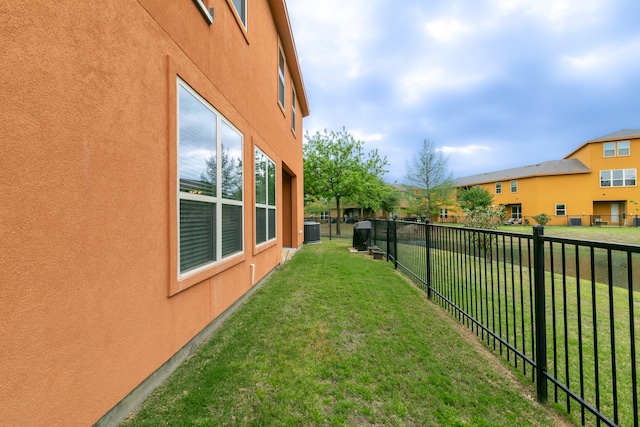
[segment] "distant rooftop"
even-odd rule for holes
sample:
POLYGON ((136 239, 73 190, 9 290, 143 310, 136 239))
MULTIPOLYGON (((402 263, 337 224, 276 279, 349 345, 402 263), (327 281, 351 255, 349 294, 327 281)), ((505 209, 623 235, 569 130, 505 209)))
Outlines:
POLYGON ((600 137, 587 141, 588 142, 604 141, 611 140, 616 140, 630 138, 640 137, 640 129, 625 129, 600 137))
POLYGON ((480 174, 459 178, 454 180, 455 186, 459 187, 487 183, 510 180, 527 177, 558 175, 564 174, 587 173, 591 170, 577 159, 564 159, 544 162, 527 166, 480 174))

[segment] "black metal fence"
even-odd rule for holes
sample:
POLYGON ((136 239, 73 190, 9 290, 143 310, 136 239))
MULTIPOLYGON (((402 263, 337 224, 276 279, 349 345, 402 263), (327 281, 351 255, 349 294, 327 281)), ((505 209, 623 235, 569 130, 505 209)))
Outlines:
POLYGON ((640 344, 636 331, 640 326, 640 293, 640 246, 604 243, 544 236, 542 227, 536 226, 531 234, 462 228, 401 221, 373 220, 372 232, 374 243, 385 251, 388 259, 404 272, 435 301, 442 305, 486 343, 536 384, 537 398, 542 402, 551 401, 562 406, 583 425, 638 426, 638 362, 636 348, 640 344))

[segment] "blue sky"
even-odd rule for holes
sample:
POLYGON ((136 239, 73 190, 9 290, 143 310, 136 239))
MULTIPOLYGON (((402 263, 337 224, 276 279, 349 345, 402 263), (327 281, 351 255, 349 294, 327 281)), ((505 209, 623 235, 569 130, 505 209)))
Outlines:
POLYGON ((404 182, 406 162, 426 139, 430 139, 449 156, 449 166, 454 178, 563 158, 586 141, 623 129, 640 129, 640 3, 635 0, 389 0, 286 0, 312 115, 303 120, 305 131, 340 130, 343 126, 357 138, 364 141, 367 150, 376 148, 390 162, 387 182, 404 182))

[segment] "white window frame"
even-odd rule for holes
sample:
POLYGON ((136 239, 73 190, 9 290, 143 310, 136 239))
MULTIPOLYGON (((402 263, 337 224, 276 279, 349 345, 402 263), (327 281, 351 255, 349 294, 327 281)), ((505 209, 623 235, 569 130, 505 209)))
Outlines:
POLYGON ((440 211, 440 218, 443 219, 448 219, 448 208, 441 208, 440 211))
POLYGON ((257 247, 275 241, 277 238, 277 220, 278 216, 277 207, 277 189, 278 175, 276 164, 266 153, 256 146, 254 154, 254 182, 255 210, 260 209, 265 209, 266 213, 265 218, 265 235, 266 239, 263 241, 258 241, 258 215, 255 213, 255 223, 256 231, 254 241, 257 247), (262 203, 258 201, 257 188, 257 182, 256 173, 258 169, 255 163, 255 158, 259 155, 264 156, 265 166, 265 195, 266 203, 262 203), (270 179, 268 169, 270 164, 273 165, 274 171, 273 177, 274 181, 273 186, 273 203, 270 203, 269 180, 270 179), (269 225, 269 211, 273 211, 275 216, 274 229, 272 230, 269 225))
POLYGON ((247 28, 247 0, 229 0, 231 3, 240 21, 245 29, 247 28), (238 5, 242 9, 243 10, 238 10, 238 5), (235 4, 237 3, 240 5, 235 4))
POLYGON ((515 193, 518 192, 518 181, 516 180, 511 180, 510 183, 510 191, 511 193, 515 193))
POLYGON ((285 77, 286 59, 282 48, 279 44, 278 49, 278 103, 284 111, 285 105, 286 98, 285 95, 286 90, 285 77))
POLYGON ((495 185, 495 193, 498 194, 502 194, 502 182, 496 182, 495 185))
POLYGON ((630 168, 628 169, 604 170, 600 170, 600 187, 603 188, 628 187, 633 187, 637 186, 637 168, 630 168), (616 182, 621 182, 617 186, 616 182))
MULTIPOLYGON (((233 200, 222 196, 222 168, 216 168, 216 189, 215 196, 205 195, 194 192, 188 192, 180 191, 180 100, 180 89, 183 88, 212 113, 216 118, 216 161, 218 165, 222 164, 221 158, 222 154, 222 129, 224 124, 240 136, 242 148, 244 145, 244 135, 220 113, 186 83, 181 79, 177 77, 176 98, 177 111, 176 124, 176 143, 177 149, 176 164, 176 172, 177 211, 176 215, 177 227, 177 271, 179 280, 197 273, 229 259, 244 253, 244 221, 241 221, 241 235, 239 239, 241 246, 240 250, 227 255, 223 257, 223 205, 240 206, 242 218, 244 218, 244 188, 242 188, 241 200, 233 200), (181 200, 186 200, 209 203, 215 206, 215 250, 214 259, 199 266, 182 271, 180 260, 180 240, 181 230, 180 207, 181 200)), ((241 172, 240 183, 244 183, 244 167, 241 172)), ((241 154, 245 150, 241 149, 241 154)), ((244 165, 243 158, 241 161, 244 165)))
POLYGON ((296 131, 296 122, 297 118, 296 109, 296 98, 297 100, 295 88, 292 85, 292 98, 291 102, 292 122, 292 130, 295 135, 296 131))
POLYGON ((555 206, 555 215, 558 216, 566 216, 567 214, 566 204, 564 203, 556 203, 555 206))
POLYGON ((617 144, 617 155, 620 156, 630 156, 630 142, 631 141, 628 140, 624 141, 618 141, 617 144))
POLYGON ((616 153, 616 146, 615 142, 605 142, 603 145, 603 157, 607 158, 608 157, 615 157, 616 153))

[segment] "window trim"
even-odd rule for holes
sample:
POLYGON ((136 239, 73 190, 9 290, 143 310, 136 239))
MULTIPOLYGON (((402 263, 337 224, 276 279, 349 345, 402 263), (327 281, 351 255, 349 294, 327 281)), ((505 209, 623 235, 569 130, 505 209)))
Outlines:
POLYGON ((510 193, 517 193, 518 191, 518 180, 511 180, 510 183, 510 193))
POLYGON ((271 158, 267 153, 256 145, 254 148, 254 207, 254 237, 253 241, 256 248, 260 248, 271 245, 277 241, 278 237, 278 179, 278 169, 276 161, 271 158), (259 153, 263 156, 267 167, 265 170, 266 177, 265 182, 265 195, 266 203, 258 203, 256 172, 257 171, 255 159, 259 153), (255 213, 257 209, 266 209, 265 222, 265 235, 266 237, 264 241, 258 242, 257 221, 258 217, 255 213), (271 205, 269 201, 270 196, 269 189, 269 175, 268 168, 270 163, 273 164, 274 172, 273 178, 274 180, 273 187, 274 195, 273 193, 274 201, 271 205), (269 213, 270 209, 274 211, 275 218, 273 238, 269 238, 270 231, 269 224, 269 213))
POLYGON ((244 18, 237 9, 235 4, 234 4, 233 0, 227 0, 227 2, 231 8, 235 15, 236 19, 245 32, 248 27, 248 0, 241 0, 244 5, 244 18))
POLYGON ((622 169, 600 170, 599 176, 600 188, 610 188, 633 187, 637 187, 637 168, 628 168, 622 169), (614 172, 622 172, 622 178, 614 178, 614 172), (622 185, 614 185, 614 181, 622 181, 622 185), (627 181, 633 179, 634 184, 627 184, 627 181), (609 182, 609 185, 603 185, 603 182, 609 182), (607 179, 602 175, 608 174, 607 179), (626 176, 631 170, 633 172, 626 176))
POLYGON ((556 203, 555 206, 555 216, 567 216, 567 212, 566 205, 565 203, 556 203), (564 213, 559 213, 562 212, 564 213))
MULTIPOLYGON (((217 164, 221 165, 223 128, 225 124, 240 136, 242 148, 244 145, 244 135, 206 100, 187 83, 179 77, 176 80, 177 105, 176 110, 178 115, 176 132, 177 162, 176 170, 178 209, 178 244, 177 248, 178 280, 183 279, 213 266, 244 252, 244 224, 242 224, 241 247, 239 251, 224 256, 222 243, 223 205, 241 207, 241 217, 244 218, 244 166, 240 180, 242 184, 242 200, 235 200, 222 196, 222 170, 218 167, 216 173, 217 190, 215 196, 207 196, 199 194, 192 194, 180 191, 180 122, 179 118, 180 114, 179 97, 180 88, 184 89, 189 93, 206 108, 216 116, 216 152, 217 164), (180 259, 180 200, 200 201, 215 206, 215 250, 214 259, 200 266, 181 272, 180 259)), ((241 157, 245 152, 241 147, 241 157)), ((244 165, 244 158, 240 162, 244 165)))
POLYGON ((622 157, 627 157, 631 155, 630 150, 630 140, 622 140, 620 141, 609 141, 603 143, 603 158, 622 157), (628 153, 624 154, 620 154, 621 145, 626 145, 626 147, 621 149, 626 149, 628 153))
POLYGON ((292 91, 291 95, 292 99, 291 103, 292 121, 292 131, 294 135, 296 134, 297 130, 297 115, 296 104, 297 98, 295 88, 292 84, 292 91))
POLYGON ((616 152, 618 157, 627 157, 631 155, 630 150, 630 142, 629 140, 626 140, 622 141, 618 141, 616 144, 616 152), (627 153, 625 154, 620 154, 620 144, 624 144, 622 143, 626 143, 626 147, 627 153))
POLYGON ((203 1, 204 0, 193 0, 194 4, 195 3, 203 17, 204 17, 208 24, 209 25, 213 24, 214 19, 212 13, 213 9, 208 9, 205 5, 203 1))
MULTIPOLYGON (((222 260, 218 263, 186 277, 179 279, 178 247, 179 243, 178 226, 179 217, 178 152, 178 86, 176 79, 181 79, 204 99, 216 99, 217 89, 194 67, 186 66, 168 54, 167 59, 167 94, 169 130, 167 134, 167 142, 169 149, 168 166, 169 178, 168 182, 169 196, 168 222, 169 226, 167 235, 169 251, 168 264, 168 277, 167 297, 171 297, 211 278, 246 261, 247 248, 246 244, 248 225, 251 221, 243 215, 242 223, 243 231, 243 251, 222 260)), ((246 212, 247 194, 246 189, 247 171, 246 164, 243 173, 243 196, 244 212, 246 212)), ((246 154, 247 142, 243 134, 243 155, 246 154)), ((222 112, 218 112, 225 118, 230 116, 222 112)))
POLYGON ((495 185, 495 193, 498 194, 502 194, 502 182, 496 182, 495 185))
POLYGON ((278 43, 278 84, 277 97, 278 103, 284 114, 286 102, 286 58, 282 47, 280 43, 278 43), (282 85, 282 93, 280 89, 282 85))

